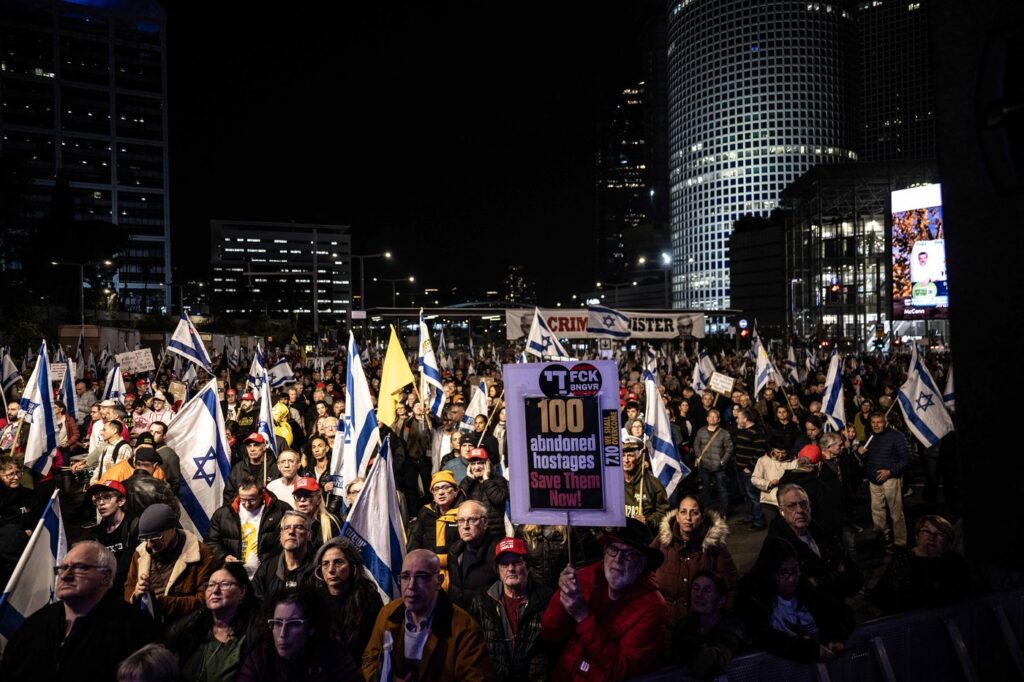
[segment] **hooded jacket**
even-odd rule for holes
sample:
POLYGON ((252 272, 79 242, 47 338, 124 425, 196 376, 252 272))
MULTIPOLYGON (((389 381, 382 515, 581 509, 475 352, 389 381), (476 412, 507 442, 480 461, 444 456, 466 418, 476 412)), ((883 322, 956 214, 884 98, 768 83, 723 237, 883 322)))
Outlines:
POLYGON ((655 574, 655 580, 662 595, 668 604, 670 625, 674 626, 687 615, 689 606, 689 591, 695 575, 702 570, 710 570, 724 580, 728 588, 727 597, 727 606, 731 606, 740 577, 730 552, 725 545, 730 531, 727 523, 716 511, 708 510, 699 529, 689 541, 682 540, 675 514, 666 516, 652 545, 661 551, 666 558, 655 574))
MULTIPOLYGON (((220 562, 215 560, 209 548, 194 534, 189 531, 178 530, 184 535, 180 552, 175 560, 165 587, 162 593, 155 595, 157 617, 167 623, 183 617, 204 606, 204 592, 202 587, 209 579, 220 562)), ((152 562, 152 557, 147 548, 146 542, 142 542, 136 549, 131 561, 124 589, 125 600, 130 602, 140 575, 149 575, 152 562)))
POLYGON ((561 652, 553 662, 551 680, 574 680, 593 682, 618 680, 651 672, 661 666, 666 643, 670 630, 668 626, 668 606, 658 590, 652 572, 645 572, 615 601, 610 600, 602 561, 577 570, 579 588, 591 611, 579 624, 566 612, 557 593, 552 596, 542 617, 542 638, 561 652))
MULTIPOLYGON (((233 556, 241 560, 242 554, 241 522, 239 515, 240 498, 236 496, 231 504, 218 508, 211 519, 206 542, 212 551, 218 562, 223 562, 226 556, 233 556)), ((262 492, 264 508, 257 534, 257 554, 261 562, 281 550, 279 539, 279 526, 284 513, 291 509, 286 504, 278 500, 264 490, 262 492)))

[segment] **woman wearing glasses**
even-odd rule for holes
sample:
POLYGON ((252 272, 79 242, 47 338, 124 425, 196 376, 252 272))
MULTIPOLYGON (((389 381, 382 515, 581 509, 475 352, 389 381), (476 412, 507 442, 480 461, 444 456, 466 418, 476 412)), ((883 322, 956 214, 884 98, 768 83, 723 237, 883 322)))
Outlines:
POLYGON ((166 636, 167 647, 176 654, 180 663, 182 678, 202 682, 230 682, 237 677, 243 660, 260 642, 266 631, 265 625, 260 622, 258 605, 254 596, 248 576, 243 565, 237 562, 233 562, 214 572, 205 587, 205 606, 174 624, 166 636))
POLYGON ((347 650, 331 637, 326 605, 319 594, 309 589, 287 589, 268 600, 266 625, 270 635, 248 655, 237 678, 239 682, 295 682, 359 681, 363 678, 347 650))
POLYGON ((384 603, 377 588, 368 578, 364 571, 361 557, 349 540, 337 536, 318 549, 314 563, 314 573, 319 591, 324 594, 330 606, 332 636, 344 644, 356 662, 360 662, 364 651, 372 633, 375 620, 384 603))

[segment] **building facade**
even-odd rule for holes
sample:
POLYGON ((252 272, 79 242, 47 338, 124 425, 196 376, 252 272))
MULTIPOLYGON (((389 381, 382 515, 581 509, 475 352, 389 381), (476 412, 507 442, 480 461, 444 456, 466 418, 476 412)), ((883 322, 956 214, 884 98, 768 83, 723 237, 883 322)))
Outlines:
POLYGON ((212 314, 234 318, 262 315, 274 318, 316 314, 321 324, 338 324, 351 308, 351 238, 348 226, 215 220, 211 224, 211 283, 210 306, 212 314))
MULTIPOLYGON (((854 22, 852 3, 838 2, 824 3, 790 0, 679 0, 668 8, 668 46, 669 168, 673 296, 675 306, 711 310, 731 307, 729 239, 734 222, 744 216, 767 216, 778 204, 780 191, 816 164, 848 162, 856 159, 854 123, 848 109, 855 81, 854 22)), ((709 331, 716 331, 716 323, 709 319, 709 331)))
POLYGON ((74 238, 88 241, 100 222, 117 226, 114 249, 83 265, 90 272, 110 260, 112 267, 109 307, 137 313, 167 312, 170 305, 170 223, 167 144, 167 81, 165 15, 156 1, 118 2, 111 0, 5 0, 0 6, 0 147, 5 165, 25 183, 17 192, 21 204, 14 215, 5 216, 3 269, 13 271, 25 268, 28 254, 17 250, 18 237, 37 242, 57 238, 40 227, 47 218, 84 225, 82 235, 63 225, 74 238))

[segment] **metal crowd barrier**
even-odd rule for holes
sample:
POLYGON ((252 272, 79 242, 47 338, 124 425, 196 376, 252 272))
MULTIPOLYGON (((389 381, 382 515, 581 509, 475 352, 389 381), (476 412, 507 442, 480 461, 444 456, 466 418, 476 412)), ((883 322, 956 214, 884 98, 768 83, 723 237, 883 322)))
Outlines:
MULTIPOLYGON (((974 682, 1024 680, 1024 589, 986 595, 948 608, 902 614, 863 623, 856 628, 843 655, 827 664, 800 664, 762 652, 751 652, 736 657, 714 681, 719 682, 752 682, 773 681, 866 682, 959 681, 974 682)), ((669 667, 647 676, 632 678, 636 682, 660 682, 697 680, 684 667, 669 667)))

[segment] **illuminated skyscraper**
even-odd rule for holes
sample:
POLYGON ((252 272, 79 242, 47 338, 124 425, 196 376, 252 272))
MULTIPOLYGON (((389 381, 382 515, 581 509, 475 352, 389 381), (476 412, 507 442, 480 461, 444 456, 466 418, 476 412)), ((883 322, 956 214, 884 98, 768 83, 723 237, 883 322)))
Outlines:
POLYGON ((727 245, 734 221, 744 215, 766 216, 778 205, 779 192, 814 165, 856 159, 854 122, 850 105, 855 88, 853 51, 855 31, 852 3, 785 0, 681 0, 668 7, 668 41, 669 173, 671 214, 674 305, 712 310, 730 307, 730 259, 727 245))

